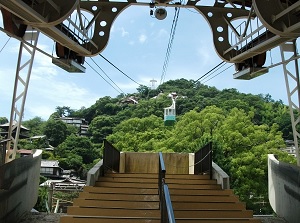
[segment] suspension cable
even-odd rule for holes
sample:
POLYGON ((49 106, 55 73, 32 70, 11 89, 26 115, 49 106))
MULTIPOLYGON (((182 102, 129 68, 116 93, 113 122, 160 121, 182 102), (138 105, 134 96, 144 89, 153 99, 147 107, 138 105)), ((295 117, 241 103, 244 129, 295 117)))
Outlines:
POLYGON ((223 61, 217 65, 206 73, 199 78, 195 81, 193 82, 195 83, 206 76, 213 71, 226 62, 223 61))
POLYGON ((0 54, 5 47, 11 38, 10 36, 9 38, 1 49, 0 52, 0 54))
POLYGON ((84 62, 92 69, 106 82, 112 87, 120 94, 122 93, 117 89, 110 83, 96 70, 86 61, 84 62))
POLYGON ((165 57, 165 60, 163 66, 161 78, 160 83, 161 84, 163 83, 166 75, 166 73, 168 66, 170 56, 172 47, 177 25, 180 9, 180 7, 175 7, 175 12, 172 24, 169 40, 165 57))
POLYGON ((223 64, 212 72, 207 76, 205 77, 201 80, 202 82, 206 79, 208 78, 216 72, 226 65, 226 63, 223 64))
POLYGON ((214 78, 220 74, 227 70, 233 66, 235 65, 233 64, 228 67, 224 69, 209 79, 202 83, 205 83, 214 78))
POLYGON ((110 61, 102 55, 100 54, 98 55, 101 57, 110 64, 116 69, 124 75, 135 83, 141 86, 143 85, 141 84, 140 84, 134 80, 129 76, 121 70, 115 65, 110 61))
POLYGON ((103 74, 104 72, 104 74, 117 88, 124 94, 126 93, 113 81, 101 67, 94 61, 92 57, 90 58, 93 62, 102 72, 103 74))

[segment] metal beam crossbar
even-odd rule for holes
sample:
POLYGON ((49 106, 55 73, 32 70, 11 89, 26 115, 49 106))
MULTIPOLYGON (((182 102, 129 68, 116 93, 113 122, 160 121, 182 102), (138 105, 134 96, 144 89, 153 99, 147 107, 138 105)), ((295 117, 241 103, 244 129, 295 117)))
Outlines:
POLYGON ((26 99, 30 78, 32 67, 39 35, 39 31, 31 30, 29 35, 25 35, 24 38, 24 41, 32 43, 34 47, 30 47, 24 43, 20 41, 20 46, 17 66, 15 80, 11 111, 9 124, 8 137, 11 141, 7 142, 6 162, 12 161, 16 156, 17 147, 20 133, 21 129, 21 123, 23 116, 26 99), (27 53, 29 53, 30 58, 28 59, 27 53), (25 38, 25 37, 29 36, 32 38, 25 38), (27 52, 24 56, 24 50, 27 52))
POLYGON ((283 68, 286 86, 289 105, 293 133, 295 149, 296 153, 297 165, 300 166, 299 143, 300 134, 297 129, 299 129, 300 111, 300 92, 299 74, 298 59, 296 49, 297 51, 296 44, 296 40, 284 43, 280 47, 282 61, 286 60, 285 58, 291 55, 291 57, 296 59, 283 63, 283 68))

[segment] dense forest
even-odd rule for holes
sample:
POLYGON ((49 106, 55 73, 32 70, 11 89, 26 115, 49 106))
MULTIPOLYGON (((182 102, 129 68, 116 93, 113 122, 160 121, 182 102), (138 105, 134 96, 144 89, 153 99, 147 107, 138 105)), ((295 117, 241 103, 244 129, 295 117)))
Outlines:
MULTIPOLYGON (((154 90, 144 86, 137 87, 137 92, 129 95, 120 95, 115 98, 107 97, 100 98, 91 107, 74 110, 67 106, 57 107, 55 112, 46 121, 38 117, 24 121, 23 125, 30 129, 30 136, 41 135, 46 135, 46 137, 38 140, 21 140, 20 147, 26 149, 47 148, 49 144, 55 148, 53 152, 43 152, 43 159, 57 159, 63 169, 74 169, 81 178, 85 178, 88 170, 101 158, 102 150, 102 143, 105 138, 121 151, 152 152, 194 152, 210 141, 213 142, 213 159, 230 177, 230 185, 241 200, 247 203, 247 208, 254 210, 254 214, 271 214, 272 210, 268 204, 267 171, 267 154, 272 153, 278 155, 279 159, 286 162, 295 163, 295 159, 279 149, 285 147, 285 140, 293 140, 290 117, 288 107, 281 101, 274 101, 270 95, 256 95, 240 93, 235 89, 225 89, 221 91, 192 80, 180 79, 166 82, 154 90), (176 124, 172 126, 164 126, 163 117, 163 108, 170 106, 172 102, 167 95, 172 92, 176 92, 178 96, 176 100, 176 124), (78 129, 62 122, 59 117, 78 117, 83 118, 89 123, 88 136, 78 136, 78 129), (127 98, 133 97, 138 103, 128 103, 127 98)), ((0 122, 6 122, 7 118, 1 118, 0 122)))

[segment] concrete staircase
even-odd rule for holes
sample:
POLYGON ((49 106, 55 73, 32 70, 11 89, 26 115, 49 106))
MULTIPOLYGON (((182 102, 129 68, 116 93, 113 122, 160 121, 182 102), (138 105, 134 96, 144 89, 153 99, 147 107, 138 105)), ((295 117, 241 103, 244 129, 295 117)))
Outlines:
MULTIPOLYGON (((158 187, 158 174, 141 174, 111 173, 99 178, 94 187, 86 186, 77 199, 74 200, 73 206, 69 207, 66 215, 61 217, 60 223, 137 223, 143 222, 152 223, 156 223, 160 222, 160 217, 158 187)), ((253 219, 252 211, 246 210, 244 203, 239 202, 238 197, 233 194, 232 190, 222 190, 215 180, 210 180, 207 175, 172 174, 174 175, 166 175, 166 182, 169 186, 176 222, 181 223, 207 222, 212 223, 247 223, 261 222, 257 219, 253 219)))
POLYGON ((232 190, 223 190, 220 185, 217 184, 216 180, 210 180, 208 175, 167 175, 166 182, 170 188, 170 192, 176 223, 185 223, 183 222, 192 223, 206 222, 213 223, 233 223, 237 222, 242 223, 247 222, 252 223, 261 221, 253 218, 253 212, 249 210, 246 210, 245 204, 240 202, 237 196, 234 195, 232 190))

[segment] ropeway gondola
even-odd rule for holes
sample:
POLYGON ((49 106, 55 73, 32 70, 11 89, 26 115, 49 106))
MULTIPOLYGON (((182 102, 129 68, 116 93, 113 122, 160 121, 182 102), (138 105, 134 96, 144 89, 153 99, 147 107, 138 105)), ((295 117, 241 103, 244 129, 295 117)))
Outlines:
POLYGON ((176 120, 176 102, 177 94, 174 92, 170 94, 169 93, 168 97, 171 97, 172 101, 172 105, 170 107, 164 108, 164 125, 167 126, 173 126, 175 124, 176 120))

